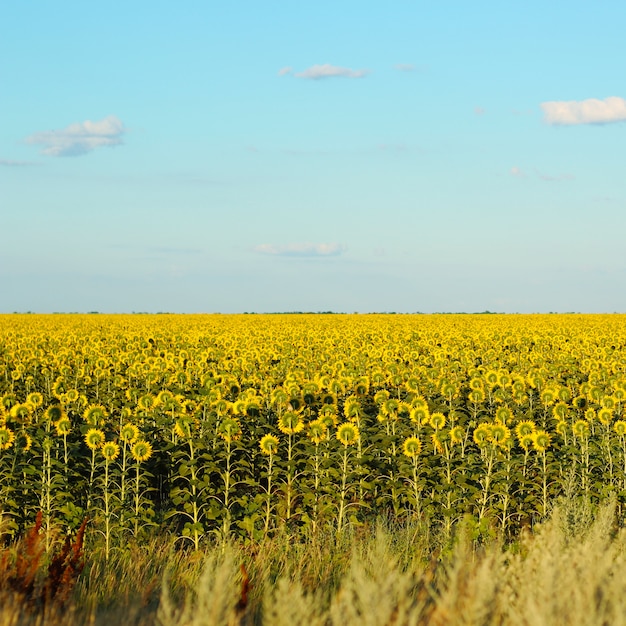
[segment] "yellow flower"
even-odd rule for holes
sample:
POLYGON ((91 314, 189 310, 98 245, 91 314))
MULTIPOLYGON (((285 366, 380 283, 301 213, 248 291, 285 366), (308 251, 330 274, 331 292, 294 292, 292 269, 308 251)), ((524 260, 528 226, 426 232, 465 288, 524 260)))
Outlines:
POLYGON ((150 443, 145 441, 136 441, 133 445, 131 449, 131 455, 137 462, 141 462, 149 459, 152 455, 153 451, 152 447, 150 443))
POLYGON ((120 448, 118 444, 112 441, 108 441, 102 445, 101 449, 103 456, 107 462, 114 461, 118 457, 120 452, 120 448))
POLYGON ((459 425, 452 427, 449 434, 452 445, 453 444, 459 444, 464 441, 465 433, 464 428, 459 425))
POLYGON ((83 413, 83 419, 90 425, 95 427, 100 426, 104 424, 108 414, 105 408, 101 405, 94 405, 92 404, 87 407, 83 413))
POLYGON ((12 446, 15 439, 15 435, 14 435, 13 431, 6 427, 0 427, 0 450, 4 450, 8 449, 12 446))
POLYGON ((439 430, 445 427, 446 422, 446 418, 443 413, 435 412, 430 417, 430 424, 434 429, 439 430))
POLYGON ((626 436, 626 421, 622 420, 618 420, 614 423, 613 427, 614 431, 621 437, 622 437, 626 436))
POLYGON ((85 443, 90 449, 95 450, 101 447, 105 441, 105 436, 103 431, 95 428, 90 428, 87 432, 84 437, 85 443))
POLYGON ((270 456, 276 454, 278 447, 279 440, 275 435, 267 434, 260 439, 259 445, 261 452, 266 455, 270 456))
POLYGON ((67 436, 71 431, 71 425, 72 427, 71 421, 68 416, 63 416, 54 423, 56 432, 60 436, 67 436))
POLYGON ((551 440, 550 436, 547 432, 542 430, 539 430, 533 434, 533 446, 536 451, 540 452, 544 452, 550 446, 551 440))
POLYGON ((491 436, 491 425, 483 423, 476 427, 473 433, 473 439, 476 444, 480 447, 486 446, 491 436))
POLYGON ((580 419, 573 424, 573 428, 572 428, 574 436, 581 440, 585 439, 589 436, 590 432, 590 427, 589 423, 585 420, 580 419))
POLYGON ((305 425, 302 417, 300 414, 293 411, 287 411, 280 415, 278 422, 278 427, 280 431, 286 434, 291 434, 299 432, 303 430, 305 425))
POLYGON ((325 423, 321 419, 317 419, 309 423, 308 437, 310 438, 313 443, 318 444, 327 438, 328 429, 325 423))
POLYGON ((419 438, 414 436, 411 436, 406 439, 403 444, 403 454, 410 458, 416 458, 420 453, 422 448, 422 444, 419 438))
POLYGON ((130 423, 126 423, 122 427, 120 431, 120 439, 128 444, 132 444, 138 439, 139 435, 139 430, 137 426, 130 423))
POLYGON ((358 441, 359 435, 359 430, 355 423, 349 422, 345 422, 337 428, 336 434, 336 438, 345 446, 353 445, 358 441))
POLYGON ((229 443, 240 438, 242 431, 241 425, 238 419, 233 417, 225 417, 220 423, 217 430, 220 437, 229 443))

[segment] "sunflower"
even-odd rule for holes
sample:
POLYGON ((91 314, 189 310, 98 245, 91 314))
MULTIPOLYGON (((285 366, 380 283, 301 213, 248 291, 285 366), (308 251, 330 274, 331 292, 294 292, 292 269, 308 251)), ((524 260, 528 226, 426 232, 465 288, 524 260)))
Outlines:
POLYGON ((278 420, 278 427, 280 431, 286 434, 291 434, 299 432, 303 430, 305 425, 301 415, 298 413, 291 411, 287 411, 281 415, 278 420))
POLYGON ((65 415, 55 422, 54 423, 55 428, 56 432, 59 436, 67 436, 71 431, 71 420, 65 415))
POLYGON ((465 436, 465 432, 462 426, 459 425, 452 427, 449 433, 451 444, 459 444, 463 442, 465 436))
POLYGON ((105 461, 110 462, 114 461, 119 455, 120 451, 119 445, 116 442, 110 441, 103 444, 101 448, 101 451, 105 461))
POLYGON ((320 418, 309 423, 308 428, 308 436, 314 444, 318 444, 327 438, 328 427, 320 418))
POLYGON ((586 420, 582 419, 576 421, 573 425, 572 430, 575 437, 579 439, 583 440, 588 438, 590 433, 590 424, 586 420))
POLYGON ((533 434, 533 448, 538 452, 544 452, 550 446, 551 440, 550 436, 547 432, 542 430, 539 430, 533 434))
POLYGON ((498 446, 502 447, 506 447, 507 443, 510 439, 511 435, 510 430, 503 423, 495 422, 491 427, 491 431, 490 438, 492 442, 498 446))
POLYGON ((430 424, 435 430, 439 430, 444 428, 446 424, 446 418, 443 413, 439 412, 434 412, 430 417, 430 424))
POLYGON ((141 462, 149 459, 153 452, 152 445, 148 442, 139 440, 134 443, 131 449, 131 455, 137 462, 141 462))
POLYGON ((621 437, 622 437, 626 436, 626 421, 622 420, 617 420, 614 424, 613 426, 613 430, 621 437))
POLYGON ((45 410, 44 416, 47 420, 53 423, 57 422, 64 417, 65 413, 61 405, 52 405, 45 410))
POLYGON ((480 447, 486 446, 491 436, 491 425, 484 423, 476 427, 473 433, 473 439, 476 444, 480 447))
POLYGON ((240 438, 242 433, 242 429, 240 421, 234 417, 225 417, 220 423, 217 429, 219 435, 225 441, 229 443, 240 438))
POLYGON ((597 413, 597 417, 600 422, 605 426, 610 424, 612 420, 613 416, 613 411, 608 408, 601 408, 597 413))
POLYGON ((422 444, 419 438, 415 436, 411 436, 406 439, 403 444, 403 454, 410 458, 416 458, 420 453, 422 448, 422 444))
POLYGON ((87 407, 83 413, 83 419, 91 426, 96 427, 101 426, 104 424, 108 414, 105 408, 101 405, 94 405, 92 404, 87 407))
POLYGON ((15 439, 15 435, 12 430, 6 427, 0 427, 0 450, 4 450, 8 449, 12 446, 15 439))
POLYGON ((359 430, 355 423, 349 422, 344 422, 337 428, 336 435, 337 440, 341 442, 345 446, 353 445, 358 441, 359 437, 359 430))
POLYGON ((87 432, 84 437, 85 443, 90 449, 95 450, 101 447, 105 441, 105 435, 103 431, 95 428, 90 428, 87 432))
POLYGON ((120 438, 124 443, 129 444, 133 444, 139 437, 139 430, 137 426, 131 423, 127 423, 122 426, 120 433, 120 438))
POLYGON ((505 425, 510 422, 513 418, 513 414, 510 408, 505 406, 501 406, 496 409, 495 414, 496 420, 505 425))
POLYGON ((444 452, 443 444, 440 433, 437 431, 431 434, 431 441, 435 452, 440 454, 444 452))
POLYGON ((43 403, 43 395, 38 392, 33 392, 29 394, 26 399, 26 402, 36 408, 40 407, 43 403))
POLYGON ((424 425, 430 422, 430 413, 428 407, 417 406, 411 409, 410 415, 410 419, 413 423, 417 424, 424 425))
POLYGON ((558 420, 554 430, 560 435, 565 438, 568 430, 568 425, 567 421, 563 420, 558 420))
POLYGON ((535 423, 529 420, 525 420, 518 423, 515 428, 515 431, 518 438, 519 439, 524 436, 532 435, 537 429, 535 423))
POLYGON ((533 436, 534 435, 531 434, 527 435, 522 435, 522 436, 518 438, 519 444, 523 449, 527 452, 533 444, 533 436))
POLYGON ((350 396, 345 400, 344 405, 344 410, 343 410, 345 418, 351 421, 357 421, 362 412, 360 400, 355 396, 350 396))
POLYGON ((13 420, 17 423, 22 425, 26 425, 30 422, 30 418, 32 411, 32 405, 25 403, 20 403, 12 406, 10 410, 10 415, 13 420))
POLYGON ((267 434, 262 437, 259 443, 259 446, 262 453, 268 456, 276 454, 278 448, 279 440, 277 437, 271 434, 267 434))

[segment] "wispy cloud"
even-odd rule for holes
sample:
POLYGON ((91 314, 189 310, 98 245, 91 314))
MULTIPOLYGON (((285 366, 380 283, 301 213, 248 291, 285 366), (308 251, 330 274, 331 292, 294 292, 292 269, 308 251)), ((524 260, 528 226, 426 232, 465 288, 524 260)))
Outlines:
POLYGON ((523 171, 518 166, 514 166, 510 168, 509 173, 511 176, 519 178, 524 176, 525 175, 523 171))
POLYGON ((282 68, 278 71, 278 75, 281 76, 287 75, 291 73, 292 73, 293 69, 291 66, 287 66, 282 68))
MULTIPOLYGON (((301 72, 292 74, 297 78, 313 80, 317 80, 336 77, 343 78, 362 78, 366 76, 370 73, 368 69, 363 69, 355 70, 348 68, 326 64, 314 65, 301 72)), ((284 75, 292 72, 292 68, 283 68, 278 74, 284 75)))
POLYGON ((556 182, 569 180, 573 180, 575 177, 570 174, 562 174, 556 175, 546 174, 539 171, 535 171, 536 175, 542 180, 548 182, 556 182))
POLYGON ((20 161, 16 160, 4 159, 0 158, 0 166, 7 167, 23 167, 36 165, 36 163, 28 161, 20 161))
POLYGON ((474 114, 478 116, 481 116, 485 114, 486 113, 486 109, 480 106, 476 106, 474 109, 474 114))
POLYGON ((305 242, 301 243, 291 243, 278 245, 272 244, 262 244, 255 247, 253 251, 263 254, 278 256, 317 257, 338 256, 345 252, 346 248, 343 244, 337 243, 316 243, 305 242))
POLYGON ((544 119, 546 123, 553 125, 603 124, 617 122, 626 120, 626 100, 619 97, 609 97, 603 100, 593 98, 580 101, 550 101, 541 103, 541 107, 544 113, 544 119))
POLYGON ((406 72, 412 72, 416 70, 416 66, 413 64, 399 63, 394 65, 394 68, 399 71, 406 72))
POLYGON ((78 156, 86 154, 100 147, 122 145, 122 137, 125 132, 124 124, 115 116, 111 115, 95 122, 89 120, 72 124, 63 129, 39 132, 27 137, 25 141, 30 144, 42 146, 41 154, 48 156, 78 156))

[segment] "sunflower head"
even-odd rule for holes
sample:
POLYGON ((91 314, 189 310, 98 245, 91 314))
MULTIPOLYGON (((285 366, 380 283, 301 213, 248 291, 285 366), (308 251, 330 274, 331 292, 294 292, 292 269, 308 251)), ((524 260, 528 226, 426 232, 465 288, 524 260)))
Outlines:
POLYGON ((103 431, 95 428, 90 428, 87 432, 84 437, 85 443, 90 449, 95 450, 99 448, 104 444, 105 440, 105 435, 103 431))
POLYGON ((345 446, 354 445, 358 441, 359 437, 359 430, 355 423, 349 422, 345 422, 337 427, 336 436, 337 440, 345 446))
POLYGON ((476 427, 473 433, 473 439, 476 444, 481 448, 487 446, 488 443, 491 437, 491 425, 484 423, 476 427))
POLYGON ((0 450, 4 450, 8 449, 12 446, 15 439, 15 435, 12 430, 8 428, 3 426, 4 427, 0 427, 0 450))
POLYGON ((597 418, 602 424, 606 426, 610 424, 612 420, 613 416, 613 411, 608 408, 601 408, 597 413, 597 418))
POLYGON ((53 423, 55 427, 56 433, 60 436, 67 436, 71 431, 72 426, 71 421, 67 415, 63 415, 60 419, 53 423))
POLYGON ((305 425, 302 417, 300 414, 293 411, 286 411, 279 416, 278 423, 278 427, 280 431, 286 434, 293 434, 302 431, 305 425))
POLYGON ((277 437, 271 434, 266 434, 260 439, 259 445, 261 452, 266 455, 269 456, 276 454, 278 447, 279 441, 277 437))
POLYGON ((533 436, 533 448, 538 452, 545 452, 550 445, 551 441, 550 435, 546 431, 538 430, 533 436))
POLYGON ((152 456, 153 450, 151 444, 148 442, 139 440, 134 443, 131 448, 131 454, 135 461, 139 463, 148 460, 152 456))
POLYGON ((420 453, 422 448, 422 444, 419 438, 415 436, 410 436, 404 441, 403 446, 403 454, 410 458, 416 458, 420 453))
POLYGON ((242 429, 240 421, 234 417, 225 417, 220 423, 217 429, 219 435, 225 442, 229 443, 240 438, 242 433, 242 429))
POLYGON ((452 444, 459 444, 463 442, 465 437, 465 432, 462 426, 458 425, 450 429, 449 436, 450 436, 450 440, 452 444))
POLYGON ((618 420, 613 424, 613 429, 616 433, 618 435, 621 437, 625 437, 626 435, 626 421, 622 420, 618 420))
POLYGON ((584 440, 588 438, 590 433, 590 425, 588 421, 582 419, 576 421, 573 425, 572 429, 575 437, 581 440, 584 440))
POLYGON ((125 423, 120 430, 120 439, 126 444, 133 444, 139 437, 139 431, 138 427, 134 424, 130 423, 125 423))
POLYGON ((87 423, 89 425, 93 427, 100 427, 104 424, 108 414, 105 408, 101 405, 92 405, 94 404, 88 406, 85 410, 83 414, 83 418, 87 423))
POLYGON ((443 413, 439 412, 434 412, 430 417, 430 425, 436 430, 440 430, 444 428, 446 424, 446 418, 443 413))
POLYGON ((117 443, 112 441, 108 441, 103 444, 101 448, 102 455, 107 463, 114 461, 118 457, 120 452, 120 448, 117 443))
POLYGON ((327 439, 328 431, 328 427, 320 418, 309 423, 308 428, 308 436, 314 444, 318 444, 327 439))

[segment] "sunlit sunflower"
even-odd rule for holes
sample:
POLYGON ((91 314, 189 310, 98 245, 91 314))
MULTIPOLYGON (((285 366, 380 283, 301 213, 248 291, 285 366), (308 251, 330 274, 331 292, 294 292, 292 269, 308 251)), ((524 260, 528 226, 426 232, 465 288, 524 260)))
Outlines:
POLYGON ((120 448, 117 443, 112 441, 108 441, 102 445, 101 450, 103 456, 106 462, 110 462, 114 461, 118 457, 120 452, 120 448))
POLYGON ((319 444, 327 438, 328 431, 328 427, 320 418, 309 423, 308 428, 308 432, 307 434, 310 440, 315 444, 319 444))
POLYGON ((70 434, 72 426, 71 421, 66 415, 57 420, 54 424, 56 432, 59 436, 66 436, 70 434))
POLYGON ((533 447, 536 451, 541 452, 545 452, 550 445, 551 441, 550 435, 545 431, 539 430, 533 434, 533 447))
POLYGON ((439 430, 444 428, 446 424, 446 418, 444 414, 440 412, 434 412, 430 417, 430 424, 435 430, 439 430))
POLYGON ((449 436, 450 436, 450 440, 452 444, 459 444, 463 442, 465 437, 465 431, 462 426, 458 425, 450 429, 449 436))
POLYGON ((135 442, 131 448, 131 454, 134 459, 138 462, 142 462, 149 459, 153 452, 152 445, 148 442, 139 440, 135 442))
POLYGON ((341 442, 345 446, 353 445, 358 441, 359 437, 359 430, 355 423, 349 422, 345 422, 337 428, 336 435, 337 440, 341 442))
POLYGON ((240 421, 234 417, 225 417, 220 423, 217 429, 219 436, 227 442, 231 442, 240 438, 242 433, 242 429, 240 421))
POLYGON ((419 438, 415 436, 411 436, 406 439, 403 444, 403 454, 410 458, 416 458, 420 453, 422 448, 422 444, 419 438))
POLYGON ((488 443, 491 436, 491 425, 484 423, 477 426, 474 430, 473 435, 473 439, 476 444, 480 447, 486 446, 488 443))
POLYGON ((125 423, 120 430, 120 439, 127 444, 133 444, 139 437, 139 430, 137 426, 131 423, 125 423))
POLYGON ((262 453, 268 456, 276 454, 278 448, 279 440, 277 437, 271 434, 266 434, 260 439, 259 446, 262 453))
POLYGON ((597 413, 597 418, 602 424, 606 426, 610 424, 612 420, 613 416, 613 411, 608 408, 601 408, 597 413))
POLYGON ((579 439, 583 440, 588 438, 590 433, 590 425, 588 421, 581 419, 573 423, 572 429, 574 436, 579 439))
POLYGON ((0 427, 0 450, 4 450, 8 449, 12 446, 15 439, 15 435, 13 431, 6 427, 0 427))
POLYGON ((101 447, 105 441, 105 435, 103 431, 99 429, 92 428, 87 431, 84 437, 85 443, 90 449, 95 450, 101 447))
POLYGON ((104 425, 105 422, 108 415, 108 413, 105 408, 101 405, 94 405, 92 404, 87 407, 83 413, 83 419, 91 426, 97 427, 104 425))
POLYGON ((299 432, 303 430, 305 425, 301 414, 291 411, 287 411, 278 417, 278 427, 280 431, 286 434, 291 434, 299 432))

